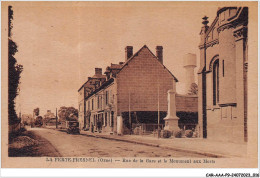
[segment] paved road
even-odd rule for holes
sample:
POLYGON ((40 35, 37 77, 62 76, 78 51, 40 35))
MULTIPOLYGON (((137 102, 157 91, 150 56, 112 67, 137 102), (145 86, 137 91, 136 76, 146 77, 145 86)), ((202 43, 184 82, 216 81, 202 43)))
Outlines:
POLYGON ((30 129, 33 133, 46 139, 54 146, 61 156, 66 157, 190 157, 205 157, 200 155, 165 149, 157 147, 148 146, 137 144, 118 141, 110 140, 99 138, 90 137, 85 135, 71 135, 64 132, 59 131, 50 129, 38 128, 34 128, 30 129))

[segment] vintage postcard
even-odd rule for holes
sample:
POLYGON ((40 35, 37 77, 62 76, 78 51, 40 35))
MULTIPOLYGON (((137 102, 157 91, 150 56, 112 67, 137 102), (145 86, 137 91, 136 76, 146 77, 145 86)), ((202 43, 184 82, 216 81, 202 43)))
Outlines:
MULTIPOLYGON (((2 74, 2 106, 1 126, 2 168, 258 168, 258 68, 258 2, 139 2, 2 2, 1 26, 2 48, 1 68, 2 74)), ((258 172, 244 177, 259 176, 258 172)))

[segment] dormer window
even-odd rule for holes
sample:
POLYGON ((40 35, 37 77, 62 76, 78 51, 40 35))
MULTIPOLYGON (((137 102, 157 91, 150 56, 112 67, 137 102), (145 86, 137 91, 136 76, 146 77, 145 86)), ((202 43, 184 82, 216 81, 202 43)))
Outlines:
POLYGON ((107 74, 106 75, 108 81, 110 78, 110 74, 109 73, 107 74))

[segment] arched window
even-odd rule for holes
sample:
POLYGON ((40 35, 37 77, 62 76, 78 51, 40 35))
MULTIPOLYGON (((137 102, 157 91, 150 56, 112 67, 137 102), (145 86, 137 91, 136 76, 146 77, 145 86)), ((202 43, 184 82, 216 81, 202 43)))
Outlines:
POLYGON ((212 69, 213 73, 213 105, 216 105, 219 101, 219 60, 216 60, 213 64, 213 71, 212 69))

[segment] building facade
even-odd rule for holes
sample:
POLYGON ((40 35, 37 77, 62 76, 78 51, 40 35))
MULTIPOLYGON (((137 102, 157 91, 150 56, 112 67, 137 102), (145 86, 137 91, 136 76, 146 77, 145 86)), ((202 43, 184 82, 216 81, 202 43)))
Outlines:
MULTIPOLYGON (((162 46, 156 46, 156 55, 153 54, 145 44, 139 51, 133 54, 133 47, 128 45, 125 49, 125 62, 121 62, 118 64, 112 64, 106 68, 105 74, 106 78, 106 81, 100 82, 100 86, 88 93, 86 93, 85 99, 86 107, 87 123, 84 127, 94 131, 99 130, 116 133, 117 124, 116 116, 123 116, 124 133, 129 133, 131 129, 131 125, 134 123, 158 123, 158 112, 160 115, 160 122, 162 122, 167 113, 167 91, 173 88, 178 80, 174 76, 163 64, 163 50, 162 46)), ((84 117, 79 117, 80 123, 84 117)), ((78 102, 82 101, 82 97, 78 102)))
POLYGON ((79 123, 81 128, 84 129, 85 129, 88 124, 86 123, 90 120, 86 118, 89 117, 89 113, 90 114, 86 108, 87 106, 86 99, 85 101, 86 96, 87 96, 94 91, 107 80, 105 75, 102 75, 102 68, 95 68, 95 75, 91 77, 88 77, 88 80, 79 88, 78 93, 78 104, 79 102, 78 111, 78 116, 80 123, 79 123))
POLYGON ((248 61, 247 54, 247 37, 248 15, 248 7, 225 7, 223 8, 219 8, 215 19, 209 27, 207 17, 203 17, 203 26, 200 33, 201 41, 199 46, 200 52, 200 68, 198 74, 198 80, 199 84, 198 88, 199 116, 199 124, 201 127, 201 134, 205 138, 223 141, 242 142, 247 141, 247 65, 248 61))

